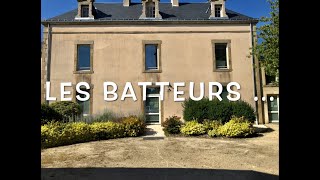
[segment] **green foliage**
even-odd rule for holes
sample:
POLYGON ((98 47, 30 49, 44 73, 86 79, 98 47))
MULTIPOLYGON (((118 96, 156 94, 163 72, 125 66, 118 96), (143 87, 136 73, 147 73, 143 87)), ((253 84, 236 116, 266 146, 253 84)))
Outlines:
POLYGON ((219 132, 219 128, 217 129, 213 129, 208 131, 208 135, 211 137, 216 137, 220 136, 219 132))
POLYGON ((205 128, 203 124, 199 123, 195 120, 187 122, 186 123, 181 129, 181 133, 185 134, 186 135, 193 135, 193 136, 205 134, 206 133, 205 128))
POLYGON ((208 111, 209 105, 210 102, 208 98, 203 98, 203 99, 199 101, 195 101, 189 98, 183 102, 183 116, 185 121, 191 121, 197 119, 200 123, 205 119, 209 119, 208 111))
POLYGON ((217 130, 220 126, 224 125, 219 121, 213 120, 205 120, 203 121, 203 125, 204 127, 206 132, 208 132, 212 130, 217 130))
POLYGON ((225 123, 229 121, 232 115, 232 102, 226 101, 220 101, 217 99, 215 99, 209 102, 208 113, 208 118, 206 119, 214 120, 218 120, 222 122, 223 123, 225 123))
POLYGON ((216 120, 220 121, 224 124, 230 120, 232 115, 239 117, 243 116, 247 119, 253 122, 255 120, 255 116, 253 108, 247 103, 241 100, 233 102, 229 101, 220 101, 217 99, 215 99, 211 101, 210 102, 208 98, 203 98, 202 100, 198 101, 194 101, 191 99, 187 99, 183 104, 183 114, 185 121, 197 120, 201 124, 205 119, 210 120, 216 120))
POLYGON ((45 124, 52 121, 60 121, 62 120, 62 116, 52 108, 50 108, 52 107, 44 103, 42 104, 41 105, 41 115, 40 117, 41 121, 41 125, 45 124))
POLYGON ((60 114, 65 118, 70 118, 80 114, 81 113, 81 109, 79 104, 75 102, 69 101, 58 101, 51 104, 50 105, 54 110, 60 114))
POLYGON ((229 137, 246 137, 250 135, 254 134, 254 130, 251 122, 245 119, 244 118, 244 117, 239 118, 235 117, 231 117, 233 118, 228 122, 219 128, 217 132, 210 132, 210 136, 215 135, 229 137))
POLYGON ((232 103, 232 115, 238 117, 243 117, 253 123, 254 122, 256 118, 254 110, 252 106, 246 102, 241 100, 233 102, 232 103))
POLYGON ((146 125, 144 121, 139 119, 137 116, 131 116, 123 118, 121 122, 124 126, 125 132, 125 136, 133 137, 141 135, 145 132, 146 125))
POLYGON ((117 138, 125 137, 125 132, 124 125, 122 124, 117 123, 113 122, 98 122, 91 124, 90 127, 94 138, 92 139, 97 140, 103 140, 117 138))
POLYGON ((169 116, 171 117, 167 118, 166 119, 163 123, 162 121, 162 126, 164 127, 163 129, 166 135, 167 134, 178 134, 180 133, 180 129, 182 125, 182 122, 180 121, 181 117, 175 116, 169 116))
POLYGON ((94 116, 93 121, 96 122, 103 122, 112 121, 118 118, 118 116, 116 114, 109 110, 105 109, 101 114, 98 114, 94 116))
POLYGON ((135 117, 131 116, 123 119, 121 123, 111 122, 97 122, 89 124, 82 122, 71 123, 51 122, 41 126, 41 147, 44 148, 66 145, 85 142, 97 140, 103 140, 117 138, 138 136, 142 134, 145 130, 145 126, 144 122, 135 117))
POLYGON ((261 44, 256 43, 256 45, 253 49, 253 54, 257 56, 258 57, 260 61, 260 65, 265 69, 267 75, 278 77, 279 77, 279 70, 278 72, 279 66, 279 0, 268 0, 269 4, 270 2, 271 8, 270 17, 262 17, 259 22, 263 22, 266 23, 258 28, 257 27, 258 34, 258 38, 262 40, 261 44))

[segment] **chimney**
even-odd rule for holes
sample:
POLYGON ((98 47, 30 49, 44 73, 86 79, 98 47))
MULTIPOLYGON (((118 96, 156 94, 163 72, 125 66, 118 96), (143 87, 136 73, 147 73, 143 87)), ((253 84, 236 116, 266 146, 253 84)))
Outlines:
POLYGON ((179 0, 171 0, 172 6, 175 7, 173 6, 178 7, 179 5, 179 0))
POLYGON ((125 7, 129 7, 131 3, 131 0, 123 0, 123 6, 125 7))

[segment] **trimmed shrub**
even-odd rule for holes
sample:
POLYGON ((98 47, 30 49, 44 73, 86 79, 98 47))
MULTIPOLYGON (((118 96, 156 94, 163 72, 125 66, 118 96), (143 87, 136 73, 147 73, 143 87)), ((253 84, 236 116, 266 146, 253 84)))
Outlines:
POLYGON ((225 100, 221 101, 217 100, 219 99, 215 99, 211 101, 209 101, 208 106, 209 104, 208 111, 208 119, 213 120, 218 120, 222 122, 223 124, 229 121, 232 115, 232 107, 231 102, 225 100))
POLYGON ((243 117, 249 121, 253 123, 254 122, 256 118, 254 110, 252 106, 246 102, 241 100, 233 102, 232 103, 232 115, 236 116, 237 117, 243 117))
POLYGON ((62 116, 52 108, 50 108, 52 107, 44 103, 42 104, 41 105, 41 115, 40 117, 41 121, 41 125, 45 124, 52 121, 60 121, 62 120, 62 116))
POLYGON ((208 132, 212 130, 217 130, 220 126, 224 125, 219 121, 213 120, 205 120, 203 121, 203 125, 204 127, 206 132, 208 132))
MULTIPOLYGON (((217 135, 229 137, 246 137, 250 135, 254 134, 254 130, 251 122, 245 119, 244 118, 244 117, 239 118, 237 117, 232 117, 232 119, 228 122, 222 126, 218 129, 217 135)), ((210 134, 212 133, 214 132, 210 132, 210 134)))
POLYGON ((209 102, 210 102, 208 98, 203 98, 203 99, 199 101, 195 101, 189 98, 190 99, 185 100, 182 105, 183 107, 183 116, 185 121, 189 121, 196 120, 200 123, 205 119, 209 119, 208 110, 209 106, 209 102))
POLYGON ((200 124, 201 123, 206 119, 211 120, 217 120, 222 122, 223 124, 229 121, 234 114, 237 117, 241 117, 243 116, 251 122, 254 122, 255 118, 255 116, 254 109, 247 102, 239 100, 240 101, 233 102, 225 100, 226 101, 220 101, 217 99, 215 99, 211 101, 210 102, 208 98, 203 98, 202 100, 198 101, 194 101, 191 99, 187 99, 183 104, 183 112, 184 120, 187 121, 197 120, 200 124))
POLYGON ((197 135, 201 135, 206 133, 204 125, 199 123, 195 120, 191 121, 190 121, 185 124, 181 129, 181 133, 182 133, 186 135, 192 135, 196 136, 197 135))
POLYGON ((208 135, 211 137, 216 137, 220 136, 218 129, 219 130, 219 128, 217 129, 213 129, 208 131, 208 135))
POLYGON ((121 122, 124 126, 125 136, 133 137, 141 135, 145 132, 146 125, 144 121, 140 120, 137 116, 131 116, 123 118, 121 122))
POLYGON ((120 138, 128 136, 137 136, 143 134, 145 129, 145 123, 137 118, 133 116, 122 119, 122 123, 110 122, 98 122, 89 124, 82 122, 70 123, 50 122, 42 126, 41 127, 41 147, 46 148, 85 142, 97 140, 103 140, 116 138, 120 138))
POLYGON ((51 104, 50 105, 55 111, 62 115, 62 117, 66 119, 69 118, 74 117, 80 114, 82 111, 79 104, 75 102, 69 101, 58 101, 51 104))
POLYGON ((164 127, 163 129, 166 135, 167 134, 178 134, 180 133, 180 129, 182 125, 182 122, 180 121, 181 117, 175 116, 169 116, 171 117, 167 118, 166 119, 163 123, 162 121, 162 126, 164 127))
POLYGON ((92 124, 91 123, 90 127, 94 138, 92 139, 97 140, 103 140, 117 138, 125 137, 125 134, 124 125, 118 123, 110 122, 97 122, 92 124))

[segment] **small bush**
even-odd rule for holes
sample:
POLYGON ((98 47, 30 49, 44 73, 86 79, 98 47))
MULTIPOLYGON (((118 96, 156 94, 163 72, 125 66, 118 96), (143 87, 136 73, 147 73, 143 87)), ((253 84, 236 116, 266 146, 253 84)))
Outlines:
POLYGON ((62 120, 62 116, 52 108, 50 108, 52 107, 44 103, 42 104, 41 105, 41 115, 40 117, 41 121, 41 125, 45 124, 52 121, 60 121, 62 120))
POLYGON ((245 101, 240 100, 238 101, 232 102, 232 115, 233 115, 237 117, 242 117, 242 116, 249 121, 253 123, 254 122, 256 118, 253 107, 245 101))
POLYGON ((163 129, 166 135, 167 134, 178 134, 180 133, 180 129, 182 125, 182 122, 180 121, 181 117, 175 116, 170 116, 172 117, 166 118, 166 119, 163 123, 162 121, 162 126, 164 127, 163 129))
POLYGON ((212 130, 217 130, 220 126, 224 125, 219 121, 213 120, 205 120, 203 121, 203 125, 204 127, 206 132, 208 132, 212 130))
POLYGON ((121 122, 124 126, 125 132, 125 136, 133 137, 141 135, 145 132, 146 125, 144 121, 140 120, 137 116, 128 116, 130 117, 125 117, 121 122))
POLYGON ((218 129, 213 129, 208 131, 208 135, 211 137, 216 137, 220 136, 219 131, 220 126, 218 129))
MULTIPOLYGON (((231 117, 233 118, 228 122, 219 128, 217 134, 222 136, 231 137, 246 137, 250 135, 254 134, 254 130, 251 122, 245 119, 244 118, 244 117, 239 118, 235 117, 231 117)), ((214 132, 209 132, 212 133, 214 132)))
POLYGON ((78 115, 82 112, 79 104, 75 102, 69 101, 58 101, 51 104, 50 105, 54 110, 63 116, 63 118, 67 119, 73 117, 77 116, 78 115))
POLYGON ((185 124, 181 129, 181 133, 185 134, 186 135, 201 135, 206 133, 204 125, 199 123, 195 120, 191 121, 190 121, 185 124))
POLYGON ((60 140, 62 144, 67 144, 65 145, 76 143, 87 142, 93 140, 93 134, 92 136, 90 125, 86 123, 82 122, 78 122, 74 123, 67 123, 62 126, 64 127, 60 136, 61 136, 61 138, 60 140))
POLYGON ((125 134, 124 125, 118 123, 110 122, 98 122, 91 124, 90 127, 94 138, 92 139, 97 140, 103 140, 116 138, 120 138, 125 136, 125 134))

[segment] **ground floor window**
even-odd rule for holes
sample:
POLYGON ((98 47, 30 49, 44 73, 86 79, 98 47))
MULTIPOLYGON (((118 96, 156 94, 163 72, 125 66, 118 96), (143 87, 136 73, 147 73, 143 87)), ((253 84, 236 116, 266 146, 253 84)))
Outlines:
MULTIPOLYGON (((87 116, 90 115, 90 99, 86 101, 81 101, 77 100, 77 102, 80 106, 82 110, 82 114, 83 116, 87 116)), ((85 98, 85 96, 86 95, 77 93, 76 95, 78 95, 82 98, 85 98)), ((81 88, 82 91, 85 91, 89 93, 90 95, 90 89, 83 89, 81 88)))
POLYGON ((269 95, 268 98, 268 112, 269 122, 279 122, 279 96, 277 95, 269 95), (273 96, 273 101, 271 101, 271 100, 273 96))
POLYGON ((150 87, 148 88, 147 89, 146 100, 144 104, 146 120, 147 123, 160 123, 160 88, 158 87, 150 87))

